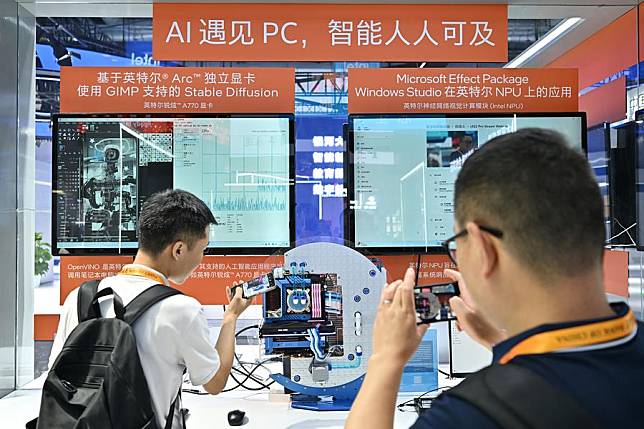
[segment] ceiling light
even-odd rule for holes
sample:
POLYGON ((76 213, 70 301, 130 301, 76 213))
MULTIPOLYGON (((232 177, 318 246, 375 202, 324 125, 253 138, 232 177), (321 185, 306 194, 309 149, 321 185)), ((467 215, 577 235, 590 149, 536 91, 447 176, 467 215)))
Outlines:
POLYGON ((583 19, 578 17, 573 17, 562 21, 534 43, 527 49, 505 65, 504 68, 516 68, 527 62, 556 41, 583 21, 583 19))

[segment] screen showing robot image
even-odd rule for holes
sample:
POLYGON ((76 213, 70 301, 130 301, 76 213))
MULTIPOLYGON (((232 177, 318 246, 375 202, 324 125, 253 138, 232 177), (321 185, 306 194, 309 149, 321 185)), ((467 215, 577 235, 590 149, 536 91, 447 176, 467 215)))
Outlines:
POLYGON ((552 129, 562 133, 570 145, 582 152, 585 136, 585 116, 581 113, 564 114, 516 115, 350 115, 350 149, 353 155, 350 190, 352 209, 350 215, 351 239, 357 248, 382 249, 439 248, 443 241, 453 235, 453 187, 460 168, 468 157, 492 138, 523 128, 536 127, 552 129))
POLYGON ((54 192, 53 205, 54 251, 59 254, 106 253, 133 253, 137 247, 137 227, 140 210, 152 194, 167 189, 182 189, 195 194, 210 207, 218 223, 210 228, 209 247, 213 253, 260 253, 264 250, 290 247, 292 240, 291 186, 293 171, 291 159, 293 140, 292 115, 239 115, 199 116, 195 115, 167 116, 145 115, 130 117, 75 115, 57 115, 54 120, 54 192))

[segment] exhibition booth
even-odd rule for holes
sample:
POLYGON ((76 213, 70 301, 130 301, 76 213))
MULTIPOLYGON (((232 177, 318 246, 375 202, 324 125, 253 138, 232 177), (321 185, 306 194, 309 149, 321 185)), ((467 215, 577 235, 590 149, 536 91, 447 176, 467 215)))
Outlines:
POLYGON ((39 414, 43 386, 56 356, 50 356, 65 301, 81 284, 114 276, 133 263, 139 244, 139 216, 148 198, 166 189, 181 189, 196 195, 215 215, 201 263, 177 289, 202 303, 213 347, 218 340, 229 298, 226 288, 242 282, 245 294, 260 297, 237 321, 235 361, 224 392, 214 397, 185 377, 182 389, 188 427, 229 427, 231 410, 243 410, 240 423, 249 428, 341 428, 364 379, 373 347, 373 326, 384 286, 414 268, 418 319, 431 325, 401 376, 394 427, 409 427, 438 394, 492 363, 492 353, 461 330, 448 301, 460 291, 443 270, 457 268, 444 241, 454 235, 454 184, 464 162, 491 139, 525 128, 545 128, 562 134, 570 147, 587 157, 602 193, 606 232, 603 282, 609 302, 627 302, 638 320, 644 320, 644 231, 638 220, 644 206, 640 182, 644 97, 640 92, 644 11, 637 2, 541 2, 537 5, 511 0, 504 4, 481 2, 353 2, 349 3, 209 2, 13 0, 0 4, 0 46, 3 52, 0 113, 0 213, 2 284, 0 306, 0 410, 5 428, 20 428, 39 414))

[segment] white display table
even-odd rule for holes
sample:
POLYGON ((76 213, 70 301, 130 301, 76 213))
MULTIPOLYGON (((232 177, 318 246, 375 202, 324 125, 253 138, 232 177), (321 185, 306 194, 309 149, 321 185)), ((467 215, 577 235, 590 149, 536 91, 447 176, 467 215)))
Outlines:
MULTIPOLYGON (((314 429, 319 428, 328 429, 343 428, 348 412, 320 412, 292 409, 287 402, 270 402, 268 392, 252 392, 240 389, 215 396, 207 395, 201 396, 187 393, 183 394, 183 405, 191 411, 187 423, 189 429, 228 428, 227 412, 237 409, 245 411, 249 421, 241 427, 247 429, 285 428, 292 429, 314 429)), ((2 429, 13 429, 24 428, 25 423, 38 415, 41 392, 40 388, 44 380, 44 376, 0 400, 0 413, 3 417, 2 429)), ((396 411, 395 428, 409 428, 416 419, 416 413, 410 407, 408 412, 396 411)), ((439 386, 453 385, 458 382, 439 375, 439 386)), ((398 400, 399 404, 416 395, 401 395, 398 400)))

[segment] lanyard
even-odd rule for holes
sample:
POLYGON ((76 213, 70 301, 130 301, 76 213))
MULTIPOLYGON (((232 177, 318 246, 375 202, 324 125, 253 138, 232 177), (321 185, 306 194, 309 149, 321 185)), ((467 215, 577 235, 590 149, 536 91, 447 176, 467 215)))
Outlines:
POLYGON ((636 321, 633 312, 629 309, 625 315, 615 319, 587 324, 580 326, 555 330, 534 335, 520 342, 502 356, 499 362, 504 365, 518 355, 541 354, 580 347, 600 344, 628 337, 636 330, 636 321))
POLYGON ((121 275, 136 276, 143 277, 156 282, 160 284, 167 285, 167 282, 166 278, 159 274, 150 271, 144 268, 131 265, 125 265, 118 274, 121 275))

